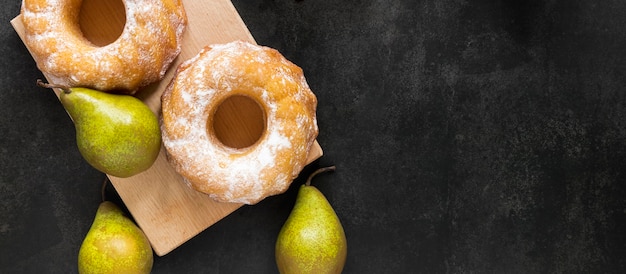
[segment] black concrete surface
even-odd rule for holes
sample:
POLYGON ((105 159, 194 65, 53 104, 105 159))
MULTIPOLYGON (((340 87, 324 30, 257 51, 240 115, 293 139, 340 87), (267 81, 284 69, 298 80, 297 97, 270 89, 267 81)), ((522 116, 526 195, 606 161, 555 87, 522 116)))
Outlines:
MULTIPOLYGON (((164 257, 155 258, 153 273, 276 273, 273 243, 295 200, 295 189, 315 167, 335 164, 338 171, 320 176, 315 183, 332 203, 344 226, 349 244, 345 273, 622 273, 626 272, 626 1, 449 0, 433 1, 391 0, 335 1, 315 0, 234 0, 234 4, 258 43, 276 48, 305 71, 309 84, 318 96, 319 141, 326 155, 306 169, 286 194, 269 198, 254 206, 245 206, 164 257)), ((6 2, 0 13, 0 64, 0 273, 76 273, 76 255, 100 200, 100 183, 105 176, 85 164, 75 146, 73 125, 52 93, 34 87, 34 81, 42 76, 8 21, 19 13, 19 0, 6 2)), ((116 199, 115 189, 107 188, 108 196, 116 199)))

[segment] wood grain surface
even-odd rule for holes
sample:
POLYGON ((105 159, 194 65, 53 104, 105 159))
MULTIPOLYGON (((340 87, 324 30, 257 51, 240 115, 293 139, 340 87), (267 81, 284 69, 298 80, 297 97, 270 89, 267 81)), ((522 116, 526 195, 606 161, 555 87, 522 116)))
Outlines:
MULTIPOLYGON (((163 147, 158 158, 151 168, 144 172, 129 178, 118 178, 109 176, 112 183, 135 220, 148 237, 156 254, 161 257, 242 206, 241 204, 218 203, 212 200, 205 195, 189 188, 167 162, 163 147)), ((221 43, 239 40, 255 43, 252 36, 229 0, 183 0, 188 18, 188 23, 183 40, 181 53, 168 72, 163 80, 139 91, 137 95, 156 113, 160 113, 160 96, 172 77, 176 67, 183 61, 195 56, 201 48, 208 44, 221 43)), ((81 9, 79 23, 85 37, 97 45, 105 45, 115 40, 120 33, 125 22, 124 7, 120 1, 107 1, 85 0, 81 9)), ((253 138, 245 127, 230 127, 232 131, 224 132, 222 138, 242 139, 253 138)), ((229 104, 221 107, 230 109, 224 110, 225 115, 244 116, 249 109, 235 104, 229 104)), ((309 155, 308 164, 323 155, 323 151, 316 141, 309 155)), ((10 22, 21 38, 24 31, 20 15, 10 22)))

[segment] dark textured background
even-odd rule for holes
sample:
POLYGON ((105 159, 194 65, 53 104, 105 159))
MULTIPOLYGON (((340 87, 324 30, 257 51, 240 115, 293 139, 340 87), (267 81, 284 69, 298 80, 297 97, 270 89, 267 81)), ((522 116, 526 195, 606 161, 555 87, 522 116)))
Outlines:
MULTIPOLYGON (((624 273, 626 269, 626 76, 626 1, 536 1, 530 0, 472 1, 450 0, 431 1, 395 0, 332 1, 322 0, 234 0, 234 4, 258 43, 276 48, 305 71, 310 86, 318 96, 319 141, 326 154, 302 173, 307 176, 315 167, 335 164, 338 171, 318 177, 315 184, 326 194, 343 223, 350 248, 344 273, 624 273)), ((0 273, 75 273, 77 251, 100 201, 99 188, 104 176, 83 162, 75 146, 73 125, 53 94, 34 87, 34 80, 42 76, 8 21, 19 13, 20 1, 12 0, 0 12, 1 26, 0 67, 0 273)), ((240 209, 166 256, 156 258, 153 273, 276 273, 273 251, 275 239, 295 200, 294 186, 286 193, 240 209)), ((115 199, 114 189, 108 188, 109 195, 115 199)), ((293 185, 303 183, 303 175, 293 185)))

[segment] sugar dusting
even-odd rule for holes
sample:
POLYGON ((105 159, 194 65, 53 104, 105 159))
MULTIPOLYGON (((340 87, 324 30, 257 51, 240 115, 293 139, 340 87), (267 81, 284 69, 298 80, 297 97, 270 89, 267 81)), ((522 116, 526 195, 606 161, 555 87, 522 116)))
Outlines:
POLYGON ((126 10, 126 23, 120 37, 111 44, 101 47, 94 46, 81 35, 78 25, 78 11, 71 9, 69 1, 57 0, 47 0, 44 8, 29 8, 40 5, 37 0, 22 0, 22 13, 25 30, 25 41, 37 62, 40 69, 59 84, 77 86, 87 86, 103 90, 118 89, 126 90, 131 93, 140 87, 161 79, 171 63, 180 52, 180 44, 186 23, 186 19, 182 4, 176 7, 180 10, 170 10, 160 1, 123 0, 126 10), (169 41, 171 37, 175 37, 175 41, 169 41))
MULTIPOLYGON (((266 48, 242 42, 232 42, 225 44, 214 45, 203 50, 196 56, 181 64, 176 77, 165 92, 163 98, 163 115, 162 124, 164 145, 178 172, 185 177, 188 184, 219 201, 253 204, 270 195, 277 194, 286 190, 293 179, 302 169, 311 145, 317 135, 317 126, 313 109, 312 117, 302 114, 298 114, 289 119, 290 114, 280 113, 280 104, 300 104, 262 86, 255 87, 247 91, 242 91, 240 87, 256 75, 248 75, 245 64, 254 64, 264 66, 276 66, 277 58, 267 54, 266 48), (265 131, 258 143, 248 148, 238 149, 224 146, 206 130, 207 121, 214 113, 217 103, 230 96, 241 93, 256 98, 264 109, 267 117, 265 131), (307 141, 300 145, 302 139, 307 141), (288 168, 284 168, 286 161, 288 168)), ((288 81, 294 81, 293 77, 281 68, 287 60, 278 58, 281 62, 276 69, 272 69, 270 78, 279 77, 288 81)), ((308 88, 297 88, 295 94, 286 95, 296 97, 314 96, 308 88)), ((268 70, 260 69, 256 73, 264 77, 268 70)), ((302 86, 306 86, 303 76, 298 84, 302 86)))

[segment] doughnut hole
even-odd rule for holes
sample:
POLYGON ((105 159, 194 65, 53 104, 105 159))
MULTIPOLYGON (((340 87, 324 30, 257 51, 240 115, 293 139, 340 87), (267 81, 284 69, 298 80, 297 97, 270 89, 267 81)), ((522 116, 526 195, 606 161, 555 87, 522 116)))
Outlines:
POLYGON ((261 139, 265 131, 266 119, 266 115, 260 104, 251 97, 243 95, 232 95, 220 103, 217 107, 213 116, 213 119, 209 119, 207 127, 209 133, 215 136, 217 140, 227 147, 238 149, 246 148, 251 146, 261 139))
POLYGON ((120 37, 126 23, 126 12, 123 0, 109 0, 105 1, 99 0, 83 0, 79 14, 78 23, 84 38, 96 46, 100 47, 108 45, 112 43, 120 37))

